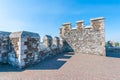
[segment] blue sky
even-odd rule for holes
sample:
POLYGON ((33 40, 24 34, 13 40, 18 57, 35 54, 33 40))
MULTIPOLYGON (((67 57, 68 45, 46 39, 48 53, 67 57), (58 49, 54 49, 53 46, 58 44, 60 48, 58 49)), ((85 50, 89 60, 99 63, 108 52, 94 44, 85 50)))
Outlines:
POLYGON ((0 0, 0 31, 13 31, 11 32, 18 31, 23 31, 21 30, 36 32, 40 34, 40 36, 43 36, 47 34, 50 35, 54 36, 58 36, 58 32, 60 27, 61 27, 62 23, 67 22, 71 22, 74 28, 75 24, 75 22, 79 20, 84 20, 86 25, 89 25, 90 21, 91 18, 100 17, 105 17, 105 31, 106 41, 109 40, 119 41, 120 42, 120 20, 120 0, 0 0))

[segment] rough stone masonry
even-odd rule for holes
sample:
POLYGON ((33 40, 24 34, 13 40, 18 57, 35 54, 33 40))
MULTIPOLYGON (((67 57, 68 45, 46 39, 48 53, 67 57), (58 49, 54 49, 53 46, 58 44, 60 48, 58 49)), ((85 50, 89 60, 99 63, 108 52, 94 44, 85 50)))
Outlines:
POLYGON ((84 21, 77 21, 76 23, 76 27, 75 29, 71 29, 71 25, 70 23, 66 23, 62 25, 62 28, 60 28, 60 38, 58 37, 54 37, 53 39, 50 35, 46 35, 43 37, 43 41, 41 44, 39 34, 31 32, 24 31, 16 32, 0 32, 0 63, 8 63, 13 66, 19 68, 24 68, 29 65, 40 62, 40 61, 45 59, 45 58, 49 57, 65 52, 69 52, 73 51, 76 53, 83 53, 101 55, 105 55, 105 48, 104 23, 104 18, 93 18, 95 19, 91 19, 91 25, 88 27, 84 27, 84 21))
POLYGON ((2 32, 1 30, 0 35, 0 63, 8 63, 14 67, 18 68, 22 69, 20 68, 25 68, 26 66, 40 62, 40 61, 45 59, 45 58, 53 56, 67 51, 69 52, 71 48, 68 48, 71 46, 68 46, 67 42, 64 41, 66 40, 61 39, 58 37, 56 37, 52 38, 51 36, 47 35, 46 34, 43 38, 43 43, 40 43, 40 38, 39 34, 31 32, 26 31, 14 32, 2 32))
POLYGON ((95 18, 90 20, 90 26, 86 26, 85 28, 84 23, 84 21, 83 20, 79 21, 76 22, 76 27, 75 29, 71 29, 71 23, 64 23, 62 26, 62 28, 60 28, 60 37, 61 37, 66 40, 66 41, 72 48, 76 53, 83 53, 92 54, 101 55, 105 55, 105 42, 104 27, 104 18, 102 17, 98 18, 95 18))

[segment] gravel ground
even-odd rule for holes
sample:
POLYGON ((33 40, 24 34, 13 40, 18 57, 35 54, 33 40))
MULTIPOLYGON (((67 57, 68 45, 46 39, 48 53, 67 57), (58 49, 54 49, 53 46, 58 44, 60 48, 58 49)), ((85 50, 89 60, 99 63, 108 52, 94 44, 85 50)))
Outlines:
POLYGON ((95 55, 81 54, 77 54, 73 55, 69 53, 67 54, 61 54, 53 58, 49 59, 46 60, 40 63, 33 66, 30 66, 24 70, 20 71, 13 68, 9 65, 0 65, 0 80, 120 80, 120 58, 116 58, 100 56, 95 55))

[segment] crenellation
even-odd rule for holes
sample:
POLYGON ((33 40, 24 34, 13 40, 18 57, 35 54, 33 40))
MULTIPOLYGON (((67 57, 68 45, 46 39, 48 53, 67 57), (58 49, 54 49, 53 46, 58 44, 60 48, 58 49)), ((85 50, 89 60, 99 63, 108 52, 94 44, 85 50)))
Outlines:
POLYGON ((59 49, 60 51, 59 47, 60 43, 59 37, 54 37, 53 40, 52 44, 51 49, 54 54, 54 55, 60 53, 59 49))
POLYGON ((43 44, 47 47, 51 47, 52 43, 52 37, 49 35, 45 35, 43 38, 43 44))
POLYGON ((43 38, 43 45, 41 45, 40 49, 41 47, 40 52, 41 54, 43 59, 47 58, 45 57, 53 56, 59 53, 59 44, 60 46, 59 38, 57 37, 52 38, 50 35, 45 35, 43 38))
POLYGON ((78 21, 76 21, 76 26, 78 30, 83 31, 84 31, 84 21, 82 20, 78 21))
POLYGON ((13 66, 19 68, 24 68, 29 65, 39 62, 42 60, 44 60, 46 58, 51 57, 60 53, 69 52, 82 53, 86 54, 105 55, 105 44, 104 25, 104 18, 93 18, 95 19, 91 19, 91 23, 90 26, 84 26, 84 22, 83 20, 79 21, 76 22, 76 28, 72 29, 71 28, 71 23, 63 23, 59 33, 60 37, 53 37, 53 38, 49 35, 45 35, 43 38, 43 42, 40 42, 40 38, 39 34, 31 32, 23 31, 8 33, 10 32, 0 32, 0 63, 8 63, 13 66))
POLYGON ((59 37, 54 37, 53 40, 53 44, 58 48, 59 48, 60 42, 60 41, 59 37))
POLYGON ((82 21, 77 21, 76 25, 77 27, 77 29, 72 29, 68 32, 70 33, 65 33, 63 37, 62 35, 62 38, 65 39, 66 43, 70 45, 75 52, 79 53, 83 53, 101 55, 105 55, 105 42, 104 27, 104 18, 102 17, 98 18, 91 19, 91 22, 90 26, 85 26, 84 28, 84 23, 83 19, 82 21))
POLYGON ((9 36, 10 32, 4 32, 0 31, 0 62, 5 63, 7 63, 8 57, 7 58, 8 53, 10 50, 9 44, 10 46, 9 36))
POLYGON ((71 23, 64 23, 62 26, 62 28, 60 28, 60 35, 61 37, 65 35, 65 34, 70 32, 71 28, 71 23))
POLYGON ((94 30, 99 30, 104 29, 104 18, 102 17, 98 18, 94 18, 90 20, 91 22, 91 24, 90 24, 94 30))
POLYGON ((63 27, 67 27, 70 28, 71 27, 71 23, 69 22, 65 23, 62 24, 63 27))
POLYGON ((59 38, 59 44, 60 42, 59 47, 61 50, 63 47, 63 39, 61 38, 59 38))
POLYGON ((39 61, 39 52, 40 50, 38 46, 39 46, 40 40, 40 36, 36 33, 29 32, 25 31, 20 31, 22 32, 15 32, 11 33, 9 37, 10 37, 11 45, 12 49, 8 56, 9 58, 8 63, 12 65, 20 68, 24 68, 26 66, 30 64, 32 64, 38 61, 39 61), (12 56, 13 55, 15 56, 12 56))

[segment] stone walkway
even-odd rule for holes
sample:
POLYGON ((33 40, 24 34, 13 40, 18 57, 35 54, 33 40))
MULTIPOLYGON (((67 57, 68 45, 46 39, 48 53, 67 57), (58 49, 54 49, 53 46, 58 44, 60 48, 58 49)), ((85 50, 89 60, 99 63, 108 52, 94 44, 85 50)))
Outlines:
POLYGON ((120 58, 115 58, 100 56, 93 55, 81 54, 77 54, 73 55, 69 53, 70 54, 61 54, 55 57, 44 61, 38 64, 33 66, 29 66, 29 67, 22 71, 16 70, 8 65, 0 65, 0 80, 120 80, 120 58))

